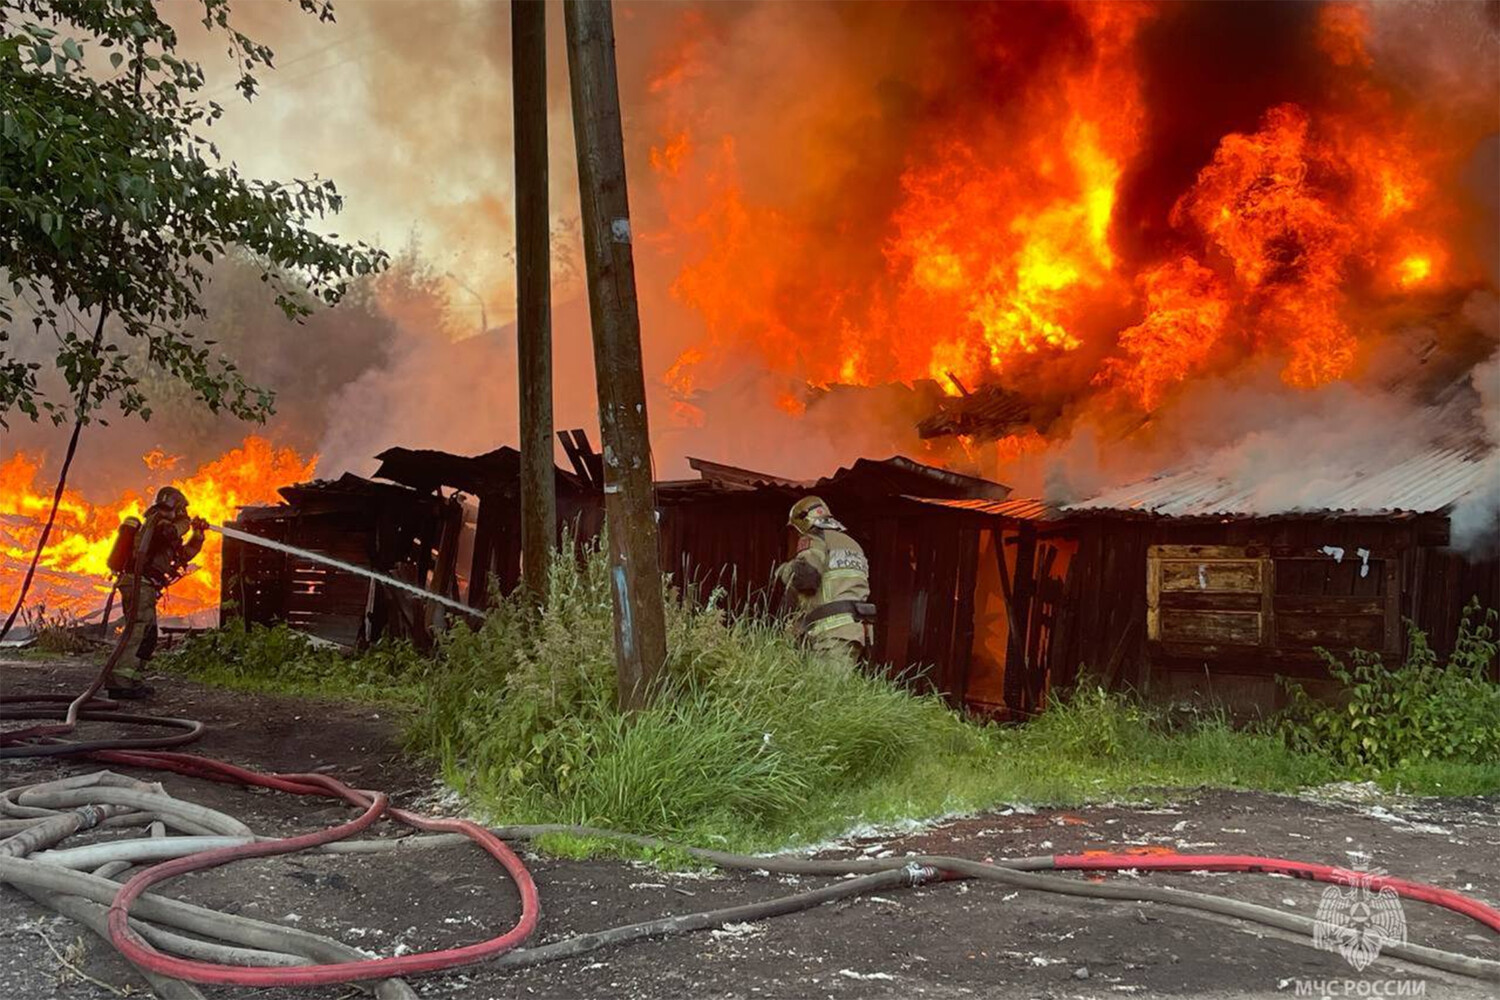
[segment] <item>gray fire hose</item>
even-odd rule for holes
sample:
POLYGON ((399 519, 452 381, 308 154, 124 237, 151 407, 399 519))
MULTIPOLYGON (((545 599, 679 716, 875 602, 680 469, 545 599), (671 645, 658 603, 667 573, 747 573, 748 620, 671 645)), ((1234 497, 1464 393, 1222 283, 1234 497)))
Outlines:
MULTIPOLYGON (((942 855, 845 861, 741 855, 679 846, 659 839, 579 826, 542 825, 496 829, 505 839, 530 840, 552 832, 603 838, 649 848, 679 850, 694 858, 728 869, 844 877, 833 884, 761 902, 650 920, 511 952, 493 961, 497 967, 515 968, 568 958, 637 940, 768 918, 868 892, 958 878, 982 879, 1020 888, 1119 901, 1161 903, 1240 919, 1311 937, 1312 919, 1251 903, 1169 887, 1134 884, 1098 884, 1040 872, 1050 864, 1048 856, 991 863, 942 855)), ((104 876, 72 870, 98 865, 118 876, 135 861, 152 860, 245 842, 241 836, 146 836, 73 848, 52 848, 67 836, 90 824, 70 818, 92 809, 97 826, 132 814, 101 815, 109 811, 147 809, 176 830, 247 829, 231 816, 171 797, 158 786, 106 772, 95 773, 0 793, 0 812, 38 821, 22 834, 0 842, 0 880, 16 885, 33 898, 95 928, 120 886, 104 876)), ((148 892, 136 906, 131 925, 160 949, 213 962, 246 965, 292 965, 363 958, 360 952, 320 935, 211 910, 148 892)), ((1387 944, 1382 956, 1500 983, 1500 962, 1409 944, 1387 944)), ((441 835, 335 843, 321 849, 330 853, 406 852, 465 843, 463 836, 441 835)), ((152 980, 162 997, 200 1000, 195 987, 174 980, 152 980)), ((415 996, 404 983, 392 979, 375 987, 381 1000, 412 1000, 415 996)))

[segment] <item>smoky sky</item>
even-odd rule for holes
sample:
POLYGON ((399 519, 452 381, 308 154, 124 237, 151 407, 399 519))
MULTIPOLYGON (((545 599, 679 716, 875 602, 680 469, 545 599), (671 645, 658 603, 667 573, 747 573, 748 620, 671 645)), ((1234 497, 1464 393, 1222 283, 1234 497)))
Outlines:
MULTIPOLYGON (((734 179, 752 209, 793 218, 807 235, 769 293, 777 309, 796 317, 818 287, 860 274, 883 275, 904 174, 947 135, 1009 137, 1035 108, 1056 100, 1057 80, 1096 57, 1084 8, 1069 3, 615 3, 614 8, 645 361, 659 473, 685 474, 684 455, 719 458, 790 475, 817 476, 858 456, 914 450, 913 414, 898 405, 825 406, 801 420, 770 405, 792 385, 741 344, 723 344, 724 361, 695 401, 704 423, 677 422, 660 376, 704 331, 704 321, 671 288, 714 235, 693 229, 695 204, 673 218, 670 187, 650 167, 650 152, 676 132, 690 133, 699 172, 732 140, 734 179), (661 85, 675 68, 686 74, 680 86, 661 85)), ((262 74, 262 95, 249 107, 221 92, 230 110, 217 132, 227 154, 256 177, 332 176, 347 199, 348 211, 324 227, 397 250, 413 229, 448 301, 448 323, 386 312, 390 302, 351 303, 350 320, 252 335, 275 319, 224 287, 213 302, 246 325, 243 363, 282 392, 283 415, 269 430, 326 457, 323 474, 359 468, 379 449, 399 444, 476 452, 514 441, 513 263, 509 8, 486 0, 340 0, 334 27, 297 14, 295 4, 241 3, 245 30, 277 49, 276 71, 262 74)), ((1306 3, 1183 3, 1166 3, 1142 22, 1131 48, 1145 110, 1139 151, 1125 167, 1110 235, 1122 257, 1139 265, 1166 257, 1179 239, 1167 217, 1228 132, 1254 133, 1268 109, 1289 101, 1312 107, 1336 97, 1338 78, 1317 46, 1321 5, 1306 3)), ((1373 70, 1401 99, 1442 114, 1494 117, 1496 5, 1383 3, 1371 7, 1373 70)), ((560 254, 577 250, 577 186, 560 3, 548 5, 552 214, 560 254)), ((580 281, 559 271, 555 279, 559 425, 592 426, 594 378, 580 281)), ((165 412, 146 429, 90 428, 87 447, 108 458, 149 442, 198 460, 252 428, 222 420, 210 435, 193 416, 165 412)), ((1494 273, 1500 259, 1494 192, 1499 153, 1493 137, 1476 147, 1469 185, 1477 210, 1462 223, 1494 273)), ((1035 374, 1038 383, 1087 387, 1098 358, 1081 351, 1052 360, 1035 374)), ((810 316, 803 350, 835 350, 836 328, 810 316)), ((1282 401, 1274 384, 1242 411, 1272 420, 1282 401)), ((223 81, 223 67, 184 17, 184 36, 223 81)), ((1139 320, 1127 302, 1098 325, 1117 329, 1139 320)), ((1023 151, 981 139, 975 143, 999 161, 1023 151)), ((62 435, 29 431, 27 446, 62 435)), ((1491 349, 1485 340, 1464 363, 1491 349)), ((1125 461, 1119 475, 1144 471, 1125 461)))

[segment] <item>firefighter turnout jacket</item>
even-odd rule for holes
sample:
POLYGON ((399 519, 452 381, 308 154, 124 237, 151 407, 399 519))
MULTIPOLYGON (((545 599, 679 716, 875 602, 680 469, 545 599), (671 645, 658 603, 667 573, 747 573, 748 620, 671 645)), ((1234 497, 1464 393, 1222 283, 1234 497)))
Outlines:
POLYGON ((186 512, 154 505, 147 510, 140 529, 136 548, 133 568, 146 581, 158 588, 166 586, 197 556, 204 543, 204 533, 200 530, 195 530, 186 512))
POLYGON ((843 530, 815 527, 798 539, 799 546, 795 557, 782 565, 777 574, 782 583, 796 593, 802 615, 800 632, 814 643, 823 638, 839 639, 860 645, 867 643, 865 625, 855 611, 854 605, 867 603, 870 597, 869 564, 862 547, 843 530))

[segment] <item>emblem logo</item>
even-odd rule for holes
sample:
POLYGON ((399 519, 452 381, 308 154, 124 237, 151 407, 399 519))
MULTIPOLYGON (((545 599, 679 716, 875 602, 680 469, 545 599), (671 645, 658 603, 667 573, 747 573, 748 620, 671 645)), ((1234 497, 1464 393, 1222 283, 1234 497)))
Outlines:
POLYGON ((1353 878, 1349 884, 1327 886, 1321 897, 1314 923, 1314 946, 1323 950, 1338 952, 1358 972, 1363 972, 1380 954, 1383 948, 1391 944, 1404 944, 1407 940, 1406 921, 1398 894, 1391 888, 1376 888, 1374 883, 1384 872, 1347 872, 1353 878))

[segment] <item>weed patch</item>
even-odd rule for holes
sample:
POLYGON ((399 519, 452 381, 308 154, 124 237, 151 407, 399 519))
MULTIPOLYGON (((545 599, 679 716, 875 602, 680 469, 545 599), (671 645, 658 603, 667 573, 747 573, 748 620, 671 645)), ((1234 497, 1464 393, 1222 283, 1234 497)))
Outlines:
POLYGON ((210 684, 236 690, 290 694, 305 697, 339 698, 395 704, 410 704, 421 692, 423 679, 434 667, 407 644, 378 644, 353 657, 335 647, 319 643, 285 625, 248 627, 236 619, 217 630, 192 636, 181 648, 157 661, 162 667, 210 684))
POLYGON ((1342 768, 1360 777, 1378 777, 1384 784, 1402 781, 1419 791, 1442 783, 1475 789, 1500 787, 1493 779, 1500 768, 1500 686, 1487 677, 1497 652, 1495 610, 1482 613, 1476 600, 1466 607, 1451 656, 1441 665, 1425 634, 1409 621, 1409 652, 1403 664, 1387 668, 1379 654, 1355 650, 1347 664, 1326 650, 1319 650, 1332 676, 1341 683, 1346 699, 1328 704, 1309 697, 1299 684, 1284 682, 1293 700, 1283 720, 1283 731, 1292 746, 1327 753, 1342 768))
POLYGON ((45 604, 39 604, 30 609, 23 609, 21 617, 23 627, 32 635, 29 650, 44 656, 75 655, 91 651, 96 643, 85 634, 85 622, 69 613, 61 610, 49 611, 45 604))

